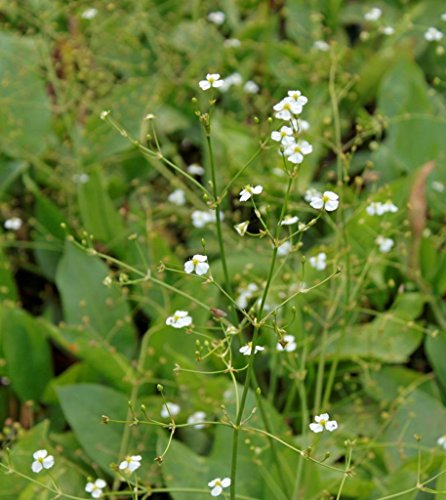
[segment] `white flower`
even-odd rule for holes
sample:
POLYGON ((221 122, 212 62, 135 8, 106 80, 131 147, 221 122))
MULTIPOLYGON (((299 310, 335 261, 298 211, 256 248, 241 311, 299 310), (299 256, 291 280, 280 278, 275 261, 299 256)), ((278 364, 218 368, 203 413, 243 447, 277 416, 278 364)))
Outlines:
POLYGON ((277 350, 280 351, 292 352, 296 350, 297 346, 294 335, 284 335, 282 342, 284 341, 286 343, 284 347, 279 341, 277 344, 277 350))
POLYGON ((310 206, 316 209, 324 209, 329 212, 333 211, 337 209, 339 205, 339 196, 335 193, 331 191, 326 191, 322 194, 317 195, 312 197, 310 202, 310 206))
POLYGON ((244 84, 243 88, 244 92, 250 94, 255 94, 259 92, 260 88, 258 84, 251 80, 249 80, 244 84))
POLYGON ((141 455, 138 455, 134 456, 128 456, 119 464, 118 469, 128 474, 130 474, 137 470, 141 465, 142 456, 141 455))
POLYGON ((5 220, 4 224, 4 228, 10 230, 16 231, 20 229, 23 223, 21 219, 17 217, 15 217, 5 220))
POLYGON ((282 126, 279 131, 273 131, 271 134, 271 139, 277 142, 283 142, 284 139, 288 137, 292 137, 293 135, 293 129, 287 126, 282 126))
POLYGON ((246 201, 250 199, 252 195, 257 195, 262 193, 263 189, 264 188, 260 185, 254 186, 250 185, 246 185, 242 190, 240 193, 240 201, 242 202, 246 201))
MULTIPOLYGON (((205 211, 194 210, 191 215, 192 221, 193 226, 197 228, 201 228, 205 226, 209 223, 216 221, 216 216, 215 211, 211 210, 205 211)), ((224 214, 220 211, 220 217, 223 221, 224 214)))
POLYGON ((442 447, 442 448, 446 450, 446 435, 443 435, 437 439, 437 444, 442 447))
POLYGON ((317 270, 323 271, 326 267, 326 260, 327 256, 324 252, 320 252, 315 256, 310 257, 309 262, 311 266, 317 270))
POLYGON ((292 245, 290 241, 286 241, 277 248, 277 255, 282 257, 288 255, 292 249, 292 245))
POLYGON ((48 451, 44 448, 33 453, 34 462, 32 463, 31 468, 34 473, 38 473, 45 469, 49 469, 53 467, 55 462, 53 455, 48 455, 48 451))
POLYGON ((384 35, 389 36, 393 35, 395 33, 395 29, 391 26, 385 26, 380 29, 380 30, 384 35))
POLYGON ((217 74, 207 74, 206 78, 205 80, 201 80, 199 83, 200 88, 205 91, 211 88, 211 87, 215 88, 219 88, 220 87, 224 84, 222 79, 220 79, 220 74, 216 73, 217 74))
POLYGON ((249 221, 244 221, 234 226, 234 228, 236 231, 240 236, 244 236, 247 230, 249 225, 249 221))
POLYGON ((88 20, 90 20, 94 18, 97 14, 98 12, 96 8, 89 8, 87 9, 81 13, 81 18, 88 20))
POLYGON ((89 180, 89 175, 85 173, 80 173, 82 174, 74 174, 72 178, 73 182, 77 183, 78 184, 84 184, 88 182, 89 180))
POLYGON ((220 88, 220 91, 225 92, 233 85, 238 86, 242 84, 243 80, 241 75, 237 72, 235 72, 227 77, 223 80, 223 84, 220 88))
POLYGON ((441 182, 437 181, 433 181, 431 185, 433 190, 438 191, 436 192, 443 193, 445 190, 445 185, 441 182))
POLYGON ((235 38, 229 38, 224 41, 223 44, 225 48, 237 48, 241 46, 241 41, 235 38))
POLYGON ((425 39, 430 42, 439 41, 444 37, 443 33, 434 27, 429 27, 425 33, 424 36, 425 39))
POLYGON ((370 21, 376 21, 380 18, 382 14, 382 10, 380 8, 374 7, 364 15, 365 20, 370 21))
POLYGON ((319 433, 325 429, 331 432, 337 429, 338 425, 336 421, 329 421, 329 413, 324 413, 318 416, 315 416, 315 423, 309 423, 309 427, 312 432, 319 433))
POLYGON ((107 486, 106 482, 102 479, 95 479, 97 480, 93 483, 94 482, 88 482, 85 487, 85 492, 90 493, 93 498, 99 498, 102 496, 103 492, 102 490, 107 486))
POLYGON ((170 193, 168 197, 168 201, 178 206, 182 206, 185 205, 186 200, 184 191, 180 189, 177 189, 170 193))
POLYGON ((192 318, 187 311, 179 310, 177 310, 174 314, 166 319, 166 324, 175 328, 181 328, 192 325, 192 318))
MULTIPOLYGON (((291 97, 286 97, 280 101, 280 102, 273 106, 275 112, 274 117, 287 121, 291 120, 294 116, 298 115, 302 112, 303 108, 302 100, 300 101, 295 99, 291 97)), ((306 97, 302 96, 304 99, 308 99, 306 97)))
POLYGON ((171 416, 173 417, 179 414, 181 410, 180 406, 174 403, 170 402, 166 402, 163 406, 160 413, 162 418, 168 418, 171 416))
POLYGON ((296 102, 298 104, 303 107, 308 101, 308 98, 302 95, 302 93, 298 90, 289 90, 287 93, 289 98, 296 102))
POLYGON ((322 40, 316 40, 313 45, 314 49, 325 52, 328 51, 329 51, 330 47, 328 43, 326 41, 322 40))
POLYGON ((307 131, 310 129, 310 125, 308 121, 299 118, 297 119, 291 119, 291 123, 294 129, 298 131, 298 132, 307 131))
POLYGON ((304 140, 301 140, 296 143, 291 144, 285 149, 284 153, 287 157, 288 161, 294 164, 300 164, 304 160, 304 156, 309 154, 314 150, 311 144, 304 140))
POLYGON ((186 273, 192 273, 195 271, 196 275, 203 275, 207 273, 209 269, 209 265, 207 262, 207 256, 198 254, 193 256, 191 260, 187 261, 184 265, 184 269, 186 273))
MULTIPOLYGON (((252 351, 252 342, 247 342, 249 343, 244 346, 242 346, 239 350, 239 352, 246 356, 247 356, 251 355, 252 351)), ((258 344, 255 348, 255 354, 258 352, 263 351, 265 348, 262 346, 258 346, 258 344)))
POLYGON ((220 11, 213 11, 215 12, 210 12, 207 17, 209 21, 217 25, 221 25, 224 23, 226 16, 224 12, 220 11))
POLYGON ((380 216, 383 215, 388 212, 395 213, 398 211, 398 207, 396 207, 389 199, 388 201, 384 203, 380 202, 372 202, 366 207, 366 211, 368 215, 376 215, 380 216))
POLYGON ((444 21, 446 21, 446 13, 443 13, 441 16, 441 20, 444 21))
POLYGON ((192 175, 202 175, 205 173, 205 169, 200 165, 195 163, 190 165, 186 169, 188 173, 192 175))
POLYGON ((202 411, 197 411, 188 417, 187 422, 189 424, 194 424, 193 427, 198 430, 203 428, 206 426, 202 423, 206 418, 206 413, 202 411))
POLYGON ((322 196, 322 195, 319 191, 314 188, 310 188, 308 189, 307 189, 304 195, 304 197, 305 201, 310 202, 313 197, 322 196))
POLYGON ((220 495, 223 491, 223 488, 228 488, 231 484, 231 478, 227 477, 222 479, 220 478, 216 478, 209 482, 208 485, 211 489, 212 487, 210 494, 215 497, 220 495))
POLYGON ((287 226, 292 225, 298 222, 299 218, 298 216, 286 215, 285 215, 281 223, 282 226, 287 226))
POLYGON ((244 309, 248 306, 248 302, 253 296, 256 291, 258 291, 258 286, 254 283, 249 283, 245 289, 240 289, 240 294, 238 298, 236 300, 236 304, 237 304, 239 308, 244 309))
POLYGON ((390 252, 390 251, 394 245, 394 241, 392 239, 383 237, 384 236, 379 236, 375 239, 375 243, 379 246, 380 253, 386 253, 390 252))

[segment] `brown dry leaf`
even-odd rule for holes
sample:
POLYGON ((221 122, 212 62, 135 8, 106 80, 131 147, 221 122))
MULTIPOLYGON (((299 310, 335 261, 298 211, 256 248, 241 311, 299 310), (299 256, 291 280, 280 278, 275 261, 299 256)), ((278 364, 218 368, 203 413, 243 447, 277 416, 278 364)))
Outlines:
POLYGON ((427 211, 427 204, 425 192, 426 181, 429 174, 434 169, 436 164, 433 160, 422 166, 415 178, 409 197, 408 211, 408 215, 412 236, 412 247, 410 253, 409 266, 410 272, 416 275, 419 271, 419 249, 423 231, 426 225, 427 211))

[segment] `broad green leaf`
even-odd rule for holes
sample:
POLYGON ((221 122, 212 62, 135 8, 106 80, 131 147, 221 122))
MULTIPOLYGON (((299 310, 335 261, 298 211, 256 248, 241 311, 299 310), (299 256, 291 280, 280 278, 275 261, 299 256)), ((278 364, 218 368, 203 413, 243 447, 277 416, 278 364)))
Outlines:
MULTIPOLYGON (((102 468, 105 473, 111 474, 110 465, 124 459, 119 453, 140 454, 147 458, 146 464, 153 463, 154 455, 153 444, 150 435, 152 431, 149 426, 133 426, 130 430, 130 440, 126 449, 121 449, 125 430, 125 423, 102 423, 102 416, 105 415, 111 419, 125 421, 128 417, 128 395, 96 384, 78 384, 59 387, 57 391, 64 414, 82 447, 92 460, 102 468)), ((140 473, 148 474, 147 464, 145 470, 140 473)))
POLYGON ((45 82, 40 72, 41 58, 39 54, 39 48, 44 48, 42 40, 10 34, 3 32, 0 35, 0 80, 2 84, 0 88, 0 106, 2 110, 2 119, 0 125, 0 143, 2 150, 7 152, 11 156, 20 158, 27 155, 33 155, 41 153, 46 148, 51 128, 51 114, 49 97, 45 86, 45 82))
POLYGON ((131 321, 129 308, 125 299, 118 289, 106 287, 102 282, 108 273, 107 266, 96 257, 88 254, 71 243, 66 241, 64 255, 59 264, 56 278, 56 282, 61 295, 66 322, 71 326, 90 327, 96 334, 99 340, 103 339, 123 353, 129 355, 133 353, 135 345, 135 332, 131 321))
POLYGON ((89 173, 89 178, 87 182, 79 184, 78 197, 79 206, 82 222, 86 230, 90 233, 97 239, 107 244, 112 248, 120 241, 125 231, 122 220, 114 206, 108 194, 103 181, 104 176, 100 169, 98 168, 89 173))
POLYGON ((2 312, 1 323, 3 351, 6 359, 8 374, 11 380, 12 388, 23 403, 30 400, 40 401, 47 385, 51 379, 52 373, 52 367, 50 347, 47 341, 47 331, 41 324, 22 310, 4 308, 2 312))

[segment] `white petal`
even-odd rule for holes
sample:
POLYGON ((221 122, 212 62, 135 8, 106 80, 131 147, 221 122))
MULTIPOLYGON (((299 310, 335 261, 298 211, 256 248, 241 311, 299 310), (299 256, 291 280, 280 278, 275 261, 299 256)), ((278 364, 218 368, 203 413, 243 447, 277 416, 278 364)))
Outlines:
POLYGON ((94 484, 95 484, 96 487, 99 488, 103 489, 104 488, 108 485, 107 484, 103 479, 97 479, 94 484))
POLYGON ((331 432, 337 429, 338 427, 338 425, 336 421, 327 421, 325 427, 327 430, 331 432))
POLYGON ((199 275, 203 275, 207 273, 209 269, 209 265, 207 263, 203 262, 204 263, 199 263, 196 267, 196 274, 199 275))
POLYGON ((186 262, 185 262, 184 266, 184 270, 185 272, 190 274, 191 273, 194 271, 194 267, 195 267, 192 261, 191 260, 186 262))
POLYGON ((102 495, 102 490, 100 489, 95 489, 91 494, 93 498, 100 498, 102 495))
POLYGON ((45 469, 49 469, 53 467, 54 463, 54 457, 51 455, 50 455, 43 459, 43 466, 45 469))
POLYGON ((221 481, 221 479, 220 478, 216 478, 212 480, 208 483, 209 488, 210 487, 213 488, 215 484, 218 484, 216 483, 221 481))
POLYGON ((339 197, 335 192, 331 191, 325 191, 322 195, 330 200, 338 200, 339 198, 339 197))
POLYGON ((258 194, 262 193, 263 189, 264 188, 260 185, 258 185, 252 188, 253 195, 254 194, 258 194))
POLYGON ((121 470, 127 469, 129 465, 129 462, 126 460, 122 461, 119 465, 118 468, 121 470))
POLYGON ((215 497, 220 495, 223 491, 224 490, 220 487, 222 486, 215 486, 211 491, 211 496, 215 497))
POLYGON ((325 207, 324 207, 327 212, 329 212, 333 211, 337 209, 339 205, 339 201, 335 200, 330 200, 325 203, 325 207))
POLYGON ((33 472, 35 473, 39 473, 43 468, 42 464, 40 462, 36 461, 32 463, 31 467, 33 472))
POLYGON ((321 424, 315 423, 310 423, 309 426, 310 430, 315 433, 319 433, 323 431, 323 427, 321 424))
POLYGON ((225 488, 229 487, 231 483, 231 479, 227 477, 225 478, 221 481, 222 486, 225 488))
POLYGON ((316 209, 321 209, 324 205, 324 204, 321 198, 317 197, 313 197, 310 202, 310 206, 316 209))
POLYGON ((211 88, 211 84, 206 80, 203 80, 199 82, 199 85, 202 90, 207 90, 211 88))
POLYGON ((48 454, 47 450, 43 449, 39 450, 37 450, 37 451, 33 453, 33 458, 37 460, 37 459, 41 458, 45 458, 48 454))
POLYGON ((85 487, 85 491, 89 493, 91 493, 93 490, 95 485, 91 482, 88 482, 85 487))
POLYGON ((273 131, 271 134, 271 139, 277 142, 280 142, 282 139, 282 135, 277 131, 273 131))
POLYGON ((320 417, 315 417, 315 421, 318 422, 322 421, 320 420, 328 421, 329 419, 329 414, 327 413, 322 413, 324 414, 320 414, 319 416, 320 417), (319 418, 319 421, 318 419, 319 418))

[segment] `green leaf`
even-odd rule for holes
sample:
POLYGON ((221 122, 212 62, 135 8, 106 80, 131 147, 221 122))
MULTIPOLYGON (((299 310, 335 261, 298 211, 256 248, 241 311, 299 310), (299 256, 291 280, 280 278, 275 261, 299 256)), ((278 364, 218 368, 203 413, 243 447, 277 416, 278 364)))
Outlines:
POLYGON ((107 190, 103 181, 105 175, 97 168, 89 173, 89 178, 87 182, 79 184, 78 198, 79 206, 82 222, 86 230, 96 238, 106 243, 112 247, 123 237, 125 230, 122 220, 108 195, 107 190))
POLYGON ((110 473, 110 464, 116 463, 123 458, 119 453, 130 454, 142 453, 149 463, 153 462, 154 454, 150 437, 151 429, 147 426, 134 426, 130 431, 130 440, 126 449, 121 449, 123 436, 125 429, 125 423, 102 423, 102 416, 105 415, 114 420, 127 420, 128 402, 128 396, 120 392, 95 384, 77 384, 57 388, 57 392, 64 414, 82 447, 92 460, 100 466, 105 472, 110 473))
POLYGON ((41 48, 42 40, 22 37, 2 32, 0 36, 0 80, 2 84, 0 88, 0 106, 2 110, 2 119, 0 123, 0 141, 1 149, 10 155, 18 158, 28 155, 36 155, 42 152, 45 148, 51 128, 51 112, 49 98, 45 87, 45 83, 40 73, 41 59, 39 55, 39 45, 41 48))
POLYGON ((46 337, 48 332, 41 324, 22 310, 6 308, 2 310, 1 325, 3 350, 7 364, 7 369, 13 389, 23 403, 30 400, 40 401, 47 385, 52 378, 52 366, 50 349, 46 337))
POLYGON ((443 390, 443 393, 446 397, 446 366, 445 362, 446 352, 446 332, 440 332, 434 337, 430 335, 426 336, 425 345, 426 353, 434 371, 435 375, 443 390))
POLYGON ((117 288, 108 288, 102 283, 108 272, 107 266, 95 256, 91 256, 71 243, 67 241, 65 245, 65 250, 57 271, 56 282, 61 295, 66 322, 72 326, 77 325, 82 329, 87 325, 96 333, 99 339, 103 339, 123 353, 129 355, 134 352, 135 344, 135 332, 131 321, 129 308, 125 299, 117 288))

